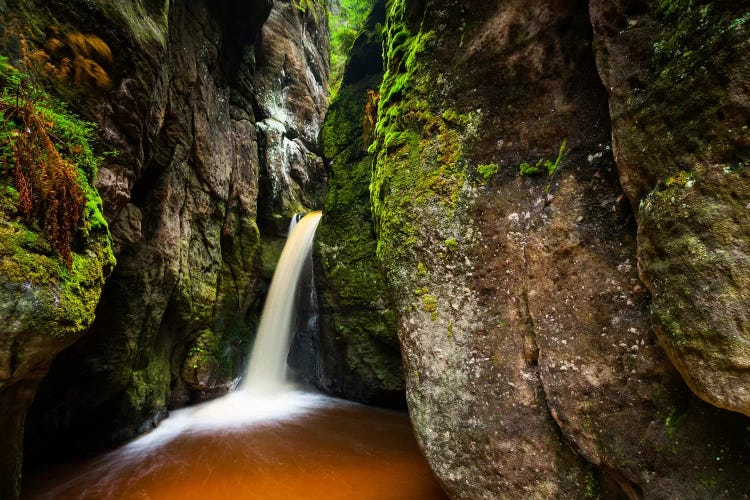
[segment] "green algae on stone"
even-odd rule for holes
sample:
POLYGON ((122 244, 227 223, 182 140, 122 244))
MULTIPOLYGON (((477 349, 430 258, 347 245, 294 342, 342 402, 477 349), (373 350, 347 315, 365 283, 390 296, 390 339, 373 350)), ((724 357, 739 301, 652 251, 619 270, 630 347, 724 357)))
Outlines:
POLYGON ((346 68, 342 85, 331 105, 322 128, 322 142, 330 173, 323 218, 316 234, 316 256, 323 274, 316 277, 321 298, 321 322, 323 342, 331 351, 324 355, 325 370, 337 376, 333 379, 326 375, 319 382, 329 391, 359 400, 375 402, 401 398, 394 396, 403 392, 403 377, 395 325, 395 315, 390 304, 390 294, 376 256, 376 240, 373 225, 369 190, 375 158, 366 151, 363 123, 365 116, 368 92, 378 88, 382 78, 382 64, 379 60, 382 36, 375 18, 382 2, 376 2, 376 7, 353 46, 349 63, 356 71, 346 68))

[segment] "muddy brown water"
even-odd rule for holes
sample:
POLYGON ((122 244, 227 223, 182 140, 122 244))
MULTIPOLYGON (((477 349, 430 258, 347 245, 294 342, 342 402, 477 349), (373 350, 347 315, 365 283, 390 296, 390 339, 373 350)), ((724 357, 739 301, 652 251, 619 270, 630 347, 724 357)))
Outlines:
POLYGON ((327 399, 325 404, 288 420, 255 423, 249 426, 220 428, 207 431, 175 430, 173 436, 153 442, 142 440, 96 458, 47 470, 26 480, 23 498, 38 499, 322 499, 330 500, 342 499, 446 499, 419 450, 406 414, 345 403, 327 399))

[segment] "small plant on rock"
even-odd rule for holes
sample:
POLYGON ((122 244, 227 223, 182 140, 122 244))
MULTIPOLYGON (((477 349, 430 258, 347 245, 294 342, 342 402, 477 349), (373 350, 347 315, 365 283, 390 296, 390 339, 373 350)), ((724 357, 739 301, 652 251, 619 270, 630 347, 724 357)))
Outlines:
POLYGON ((521 176, 533 176, 545 172, 551 177, 557 170, 563 158, 567 143, 566 139, 562 141, 559 150, 558 155, 554 162, 547 159, 541 159, 534 165, 532 165, 527 162, 523 162, 519 167, 519 172, 521 176))

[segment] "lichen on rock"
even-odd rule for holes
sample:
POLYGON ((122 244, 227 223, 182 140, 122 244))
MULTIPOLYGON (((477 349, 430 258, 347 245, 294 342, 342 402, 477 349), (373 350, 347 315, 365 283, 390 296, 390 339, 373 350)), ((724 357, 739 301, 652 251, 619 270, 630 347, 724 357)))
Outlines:
POLYGON ((591 2, 599 69, 609 94, 613 118, 614 151, 624 188, 636 210, 638 226, 638 255, 640 275, 652 292, 655 329, 668 355, 695 393, 713 405, 750 415, 750 332, 746 318, 750 284, 747 280, 749 235, 745 222, 750 199, 747 174, 750 146, 747 121, 750 116, 747 84, 750 67, 748 61, 750 18, 745 4, 674 1, 654 2, 644 9, 631 11, 620 5, 591 2))

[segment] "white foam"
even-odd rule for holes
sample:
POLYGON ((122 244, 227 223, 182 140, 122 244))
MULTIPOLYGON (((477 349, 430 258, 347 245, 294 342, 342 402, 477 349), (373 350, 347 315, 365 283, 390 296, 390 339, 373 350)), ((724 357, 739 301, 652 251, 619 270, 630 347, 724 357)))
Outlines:
POLYGON ((120 450, 126 453, 139 452, 160 446, 180 436, 191 434, 209 433, 224 430, 236 430, 263 424, 275 423, 292 420, 318 409, 340 404, 341 401, 316 393, 279 387, 277 392, 260 393, 247 391, 235 391, 221 398, 195 406, 175 411, 154 430, 134 440, 120 450))

